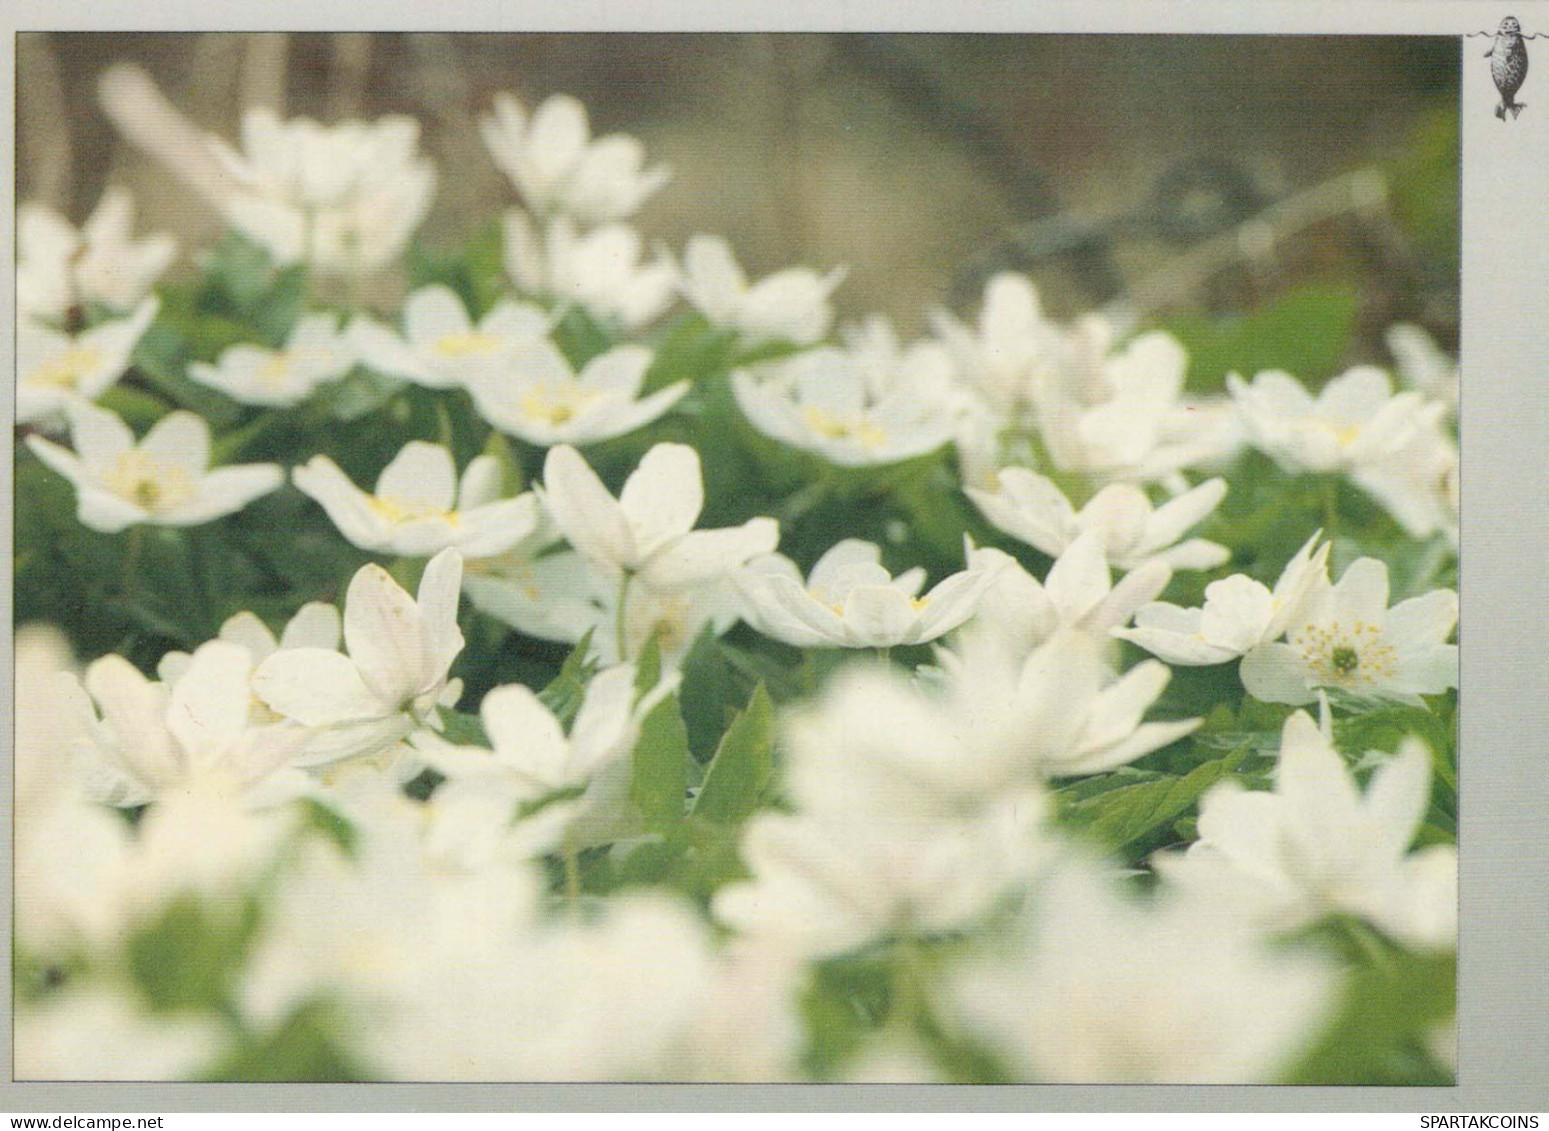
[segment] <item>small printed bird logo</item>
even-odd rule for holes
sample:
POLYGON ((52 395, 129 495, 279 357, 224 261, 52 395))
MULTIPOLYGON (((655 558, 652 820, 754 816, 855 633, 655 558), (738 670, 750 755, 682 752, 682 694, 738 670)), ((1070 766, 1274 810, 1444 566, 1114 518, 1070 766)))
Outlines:
MULTIPOLYGON (((1526 78, 1529 62, 1524 40, 1536 38, 1538 34, 1523 36, 1519 20, 1508 15, 1501 22, 1494 35, 1494 42, 1484 56, 1491 59, 1491 76, 1502 100, 1494 111, 1497 118, 1505 122, 1508 110, 1514 121, 1526 104, 1515 101, 1515 97, 1526 78)), ((1492 33, 1482 32, 1473 35, 1488 35, 1492 33)))

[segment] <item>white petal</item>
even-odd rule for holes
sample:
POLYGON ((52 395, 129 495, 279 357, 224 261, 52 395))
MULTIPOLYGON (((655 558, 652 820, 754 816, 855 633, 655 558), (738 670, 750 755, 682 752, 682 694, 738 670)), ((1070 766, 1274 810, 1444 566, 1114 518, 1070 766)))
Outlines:
POLYGON ((556 523, 574 548, 589 559, 632 570, 637 563, 636 543, 624 511, 575 448, 563 445, 551 449, 546 457, 544 469, 545 502, 556 523))
POLYGON ((699 455, 693 448, 681 444, 665 443, 652 447, 626 482, 619 497, 619 503, 629 523, 640 556, 648 557, 667 542, 691 531, 703 506, 703 491, 699 455))

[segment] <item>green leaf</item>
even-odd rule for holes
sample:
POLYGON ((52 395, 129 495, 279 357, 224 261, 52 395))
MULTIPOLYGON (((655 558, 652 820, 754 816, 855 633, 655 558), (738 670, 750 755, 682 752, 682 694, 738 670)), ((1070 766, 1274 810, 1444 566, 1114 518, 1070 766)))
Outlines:
POLYGON ((337 1005, 327 999, 313 999, 299 1006, 279 1024, 263 1034, 244 1034, 237 1047, 204 1075, 205 1080, 235 1082, 350 1082, 371 1080, 372 1074, 345 1049, 345 1035, 358 1029, 359 1021, 351 1022, 337 1005))
POLYGON ((185 1009, 218 1009, 231 998, 259 924, 259 909, 255 900, 244 896, 215 902, 184 893, 167 904, 152 921, 138 929, 128 942, 127 955, 130 974, 154 1009, 170 1011, 185 1009))
POLYGON ((1380 1086, 1391 1085, 1446 1085, 1454 1083, 1453 1074, 1434 1060, 1428 1049, 1433 1030, 1456 1014, 1456 957, 1454 953, 1418 955, 1395 950, 1382 961, 1359 967, 1351 976, 1340 1009, 1327 1030, 1288 1075, 1287 1084, 1380 1086))
POLYGON ((746 705, 753 680, 731 660, 711 625, 705 625, 681 665, 682 682, 679 694, 691 750, 697 761, 704 762, 710 759, 732 718, 746 705))
MULTIPOLYGON (((1246 750, 1241 750, 1223 759, 1205 763, 1182 777, 1167 776, 1106 789, 1092 796, 1067 797, 1065 790, 1060 791, 1062 815, 1094 837, 1115 848, 1123 847, 1175 821, 1191 808, 1211 786, 1231 775, 1246 755, 1246 750)), ((1079 783, 1074 789, 1091 788, 1085 783, 1079 783)))
POLYGON ((538 693, 538 698, 568 730, 584 699, 587 686, 597 669, 596 662, 587 658, 593 630, 588 630, 565 660, 557 676, 538 693))
POLYGON ((662 666, 659 634, 653 632, 642 649, 636 663, 634 683, 635 701, 639 701, 659 684, 661 679, 662 666))
POLYGON ((525 488, 525 478, 521 464, 505 435, 497 430, 491 430, 481 454, 494 458, 501 471, 500 497, 504 498, 518 495, 525 488))
POLYGON ((439 707, 438 711, 442 726, 442 734, 449 742, 459 745, 490 746, 489 740, 479 718, 474 715, 465 714, 445 707, 439 707))
POLYGON ((1318 282, 1303 285, 1249 313, 1230 317, 1178 316, 1165 327, 1178 339, 1189 353, 1188 387, 1195 392, 1219 392, 1223 387, 1226 374, 1234 371, 1249 380, 1259 370, 1282 369, 1315 387, 1336 373, 1343 362, 1361 298, 1351 284, 1318 282))
POLYGON ((681 822, 684 812, 689 754, 686 731, 680 715, 676 695, 670 695, 660 702, 646 715, 633 753, 630 797, 651 831, 663 831, 681 822))
POLYGON ((753 812, 773 776, 774 706, 761 683, 755 690, 746 710, 738 716, 724 736, 709 766, 692 811, 694 816, 728 823, 741 821, 753 812))

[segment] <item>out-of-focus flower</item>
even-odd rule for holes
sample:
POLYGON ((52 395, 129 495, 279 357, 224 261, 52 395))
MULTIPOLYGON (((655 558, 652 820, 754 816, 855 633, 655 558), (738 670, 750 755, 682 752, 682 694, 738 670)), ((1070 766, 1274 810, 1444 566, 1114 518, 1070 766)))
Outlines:
POLYGON ((658 317, 671 304, 677 283, 677 269, 665 249, 659 248, 650 263, 641 262, 644 251, 641 234, 623 223, 607 224, 581 235, 567 216, 558 216, 540 230, 528 214, 516 210, 505 216, 505 268, 519 290, 528 295, 545 297, 559 304, 575 303, 601 319, 616 321, 633 331, 658 317))
POLYGON ((1041 885, 1030 902, 1023 943, 1012 954, 982 957, 949 980, 946 1006, 966 1030, 993 1041, 1020 1079, 1042 1083, 1228 1084, 1273 1081, 1328 1023, 1336 997, 1336 970, 1316 954, 1271 952, 1251 931, 1221 929, 1221 924, 1193 915, 1185 904, 1166 904, 1156 909, 1120 898, 1092 868, 1065 866, 1041 885))
POLYGON ((950 365, 940 347, 923 341, 902 350, 886 321, 875 319, 844 348, 826 347, 732 374, 733 389, 740 409, 756 429, 779 442, 813 452, 839 466, 865 466, 891 463, 929 453, 951 440, 962 405, 950 381, 950 365))
POLYGON ((1260 645, 1277 639, 1302 616, 1303 608, 1323 578, 1326 584, 1326 564, 1332 543, 1319 544, 1320 530, 1288 562, 1272 590, 1241 573, 1212 583, 1205 589, 1205 603, 1202 609, 1186 609, 1164 602, 1151 603, 1137 610, 1134 628, 1115 630, 1114 635, 1133 642, 1169 663, 1188 666, 1217 664, 1236 659, 1260 645))
POLYGON ((402 336, 368 317, 355 317, 345 333, 365 366, 433 389, 465 386, 483 379, 498 380, 509 376, 517 351, 548 333, 550 318, 535 306, 512 302, 499 303, 475 325, 461 301, 449 287, 434 285, 413 291, 404 304, 402 336))
POLYGON ((892 578, 880 563, 880 548, 872 543, 847 538, 823 554, 804 583, 793 561, 775 553, 752 561, 738 577, 738 585, 751 608, 755 626, 765 634, 797 647, 881 648, 926 643, 955 628, 974 615, 979 599, 994 576, 990 569, 969 569, 945 578, 923 596, 917 596, 925 580, 925 571, 917 567, 892 578))
POLYGON ((1416 430, 1409 440, 1381 460, 1352 471, 1351 480, 1379 502, 1412 539, 1423 540, 1441 532, 1456 546, 1458 538, 1459 516, 1458 480, 1459 451, 1445 424, 1436 419, 1416 430))
POLYGON ((1184 853, 1159 855, 1154 861, 1166 881, 1273 930, 1290 930, 1332 913, 1346 913, 1367 919, 1405 945, 1446 948, 1456 943, 1457 854, 1453 845, 1435 845, 1410 855, 1407 851, 1424 817, 1430 797, 1430 755, 1420 742, 1409 738, 1375 773, 1363 795, 1330 739, 1306 713, 1298 711, 1285 722, 1274 792, 1246 791, 1233 782, 1214 786, 1201 803, 1198 841, 1184 853))
MULTIPOLYGON (((336 606, 319 602, 309 602, 301 608, 287 624, 278 638, 259 617, 250 612, 239 612, 223 622, 216 639, 243 647, 247 650, 255 667, 275 652, 285 648, 314 647, 337 650, 341 639, 341 620, 336 606)), ((157 674, 164 684, 173 685, 188 668, 191 658, 188 653, 174 650, 164 654, 158 665, 157 674)))
POLYGON ((699 456, 693 448, 679 444, 657 444, 646 454, 615 500, 576 449, 563 445, 550 449, 545 463, 543 495, 550 514, 573 547, 606 576, 637 575, 652 589, 668 591, 726 577, 755 555, 772 551, 778 540, 778 523, 767 517, 753 518, 739 527, 705 531, 693 530, 704 501, 699 456))
POLYGON ((1289 374, 1277 371, 1260 372, 1250 385, 1234 374, 1228 376, 1228 387, 1253 443, 1289 472, 1353 472, 1381 463, 1403 447, 1418 432, 1433 426, 1446 409, 1441 403, 1428 401, 1420 392, 1393 393, 1390 376, 1376 367, 1360 366, 1332 379, 1315 398, 1289 374))
POLYGON ((988 281, 976 326, 971 327, 946 311, 932 311, 932 325, 951 354, 960 380, 982 398, 1001 424, 1019 425, 1032 423, 1029 414, 1037 404, 1036 388, 1049 366, 1057 361, 1060 348, 1060 330, 1044 318, 1035 286, 1026 276, 1002 272, 988 281))
POLYGON ((329 731, 339 740, 331 750, 336 757, 380 751, 424 725, 436 726, 435 707, 454 703, 461 690, 460 680, 449 680, 449 668, 465 643, 456 621, 463 560, 454 549, 438 553, 426 566, 416 599, 400 588, 381 567, 370 563, 356 573, 347 591, 342 631, 348 655, 316 646, 277 650, 260 664, 251 682, 256 695, 275 712, 304 726, 329 731))
POLYGON ((571 96, 549 96, 529 117, 519 100, 505 93, 495 95, 493 115, 480 119, 481 134, 497 166, 510 178, 531 211, 545 218, 562 213, 585 225, 628 218, 669 179, 670 171, 664 164, 644 169, 645 149, 635 137, 616 133, 592 141, 585 106, 571 96))
POLYGON ((284 265, 304 261, 325 274, 367 276, 394 262, 428 210, 437 178, 432 162, 418 153, 419 122, 409 116, 389 115, 372 122, 350 120, 328 127, 305 117, 283 121, 270 109, 255 106, 243 113, 241 153, 211 134, 206 142, 238 189, 213 200, 230 222, 284 265))
POLYGON ((425 741, 420 750, 426 762, 448 778, 434 795, 437 811, 454 812, 462 823, 483 825, 492 839, 512 829, 519 806, 570 790, 578 793, 561 829, 554 829, 555 840, 563 837, 571 850, 614 839, 625 828, 630 778, 629 758, 645 714, 677 685, 673 677, 636 701, 634 664, 623 664, 599 673, 590 682, 569 733, 530 689, 519 684, 497 687, 484 696, 479 715, 492 749, 425 741))
POLYGON ((736 331, 748 346, 779 340, 809 346, 825 337, 834 317, 828 298, 847 273, 842 267, 823 275, 808 268, 790 268, 771 275, 750 286, 725 239, 700 235, 690 238, 683 255, 682 294, 711 324, 736 331))
POLYGON ((17 375, 16 415, 18 424, 48 423, 72 403, 95 400, 126 372, 134 348, 151 323, 159 306, 154 296, 143 301, 128 318, 108 320, 74 336, 23 316, 17 325, 17 375))
POLYGON ((124 989, 106 984, 67 990, 38 1003, 16 1008, 14 1038, 14 1070, 17 1081, 189 1081, 226 1056, 230 1039, 228 1026, 212 1014, 152 1012, 149 1006, 124 989))
POLYGON ((132 237, 134 203, 131 195, 124 189, 113 187, 107 188, 91 216, 79 231, 53 209, 34 203, 21 205, 17 218, 17 304, 20 317, 62 322, 72 306, 96 301, 121 312, 135 308, 176 256, 177 244, 170 236, 159 234, 136 240, 132 237))
POLYGON ((1433 338, 1421 327, 1407 323, 1391 326, 1385 335, 1385 341, 1397 364, 1399 374, 1408 386, 1448 405, 1455 413, 1460 393, 1460 375, 1457 360, 1439 347, 1433 338))
POLYGON ((77 749, 84 759, 86 791, 97 800, 128 808, 201 786, 233 795, 256 807, 281 803, 309 791, 304 776, 288 767, 307 738, 303 730, 274 719, 251 695, 254 660, 246 648, 219 639, 204 644, 191 655, 174 685, 152 682, 120 655, 106 655, 89 665, 71 700, 77 731, 77 749))
POLYGON ((1239 672, 1247 690, 1261 701, 1304 704, 1314 701, 1318 688, 1343 690, 1361 696, 1393 699, 1418 705, 1422 694, 1439 694, 1457 685, 1458 646, 1445 642, 1457 624, 1458 600, 1455 591, 1440 588, 1390 607, 1387 566, 1380 560, 1363 557, 1350 565, 1337 583, 1330 583, 1325 575, 1317 574, 1311 591, 1295 617, 1286 621, 1286 642, 1262 642, 1245 655, 1239 672))
POLYGON ((1098 532, 1109 564, 1129 570, 1151 561, 1160 561, 1174 569, 1209 570, 1229 559, 1229 550, 1215 543, 1200 539, 1178 542, 1185 532, 1213 512, 1227 493, 1224 479, 1211 479, 1155 508, 1141 488, 1125 482, 1104 487, 1078 512, 1052 480, 1022 467, 999 471, 995 492, 965 487, 966 492, 989 521, 1002 530, 1050 556, 1059 556, 1085 531, 1098 532))
POLYGON ((197 526, 234 512, 284 483, 284 471, 276 464, 248 464, 209 469, 210 433, 204 419, 190 412, 174 412, 160 419, 137 445, 128 426, 112 412, 82 402, 68 409, 74 453, 37 435, 27 437, 28 447, 47 465, 71 481, 77 490, 79 522, 95 530, 113 534, 135 524, 197 526))
POLYGON ((317 456, 292 472, 296 487, 322 505, 338 529, 352 544, 371 552, 425 557, 453 547, 467 557, 484 557, 504 552, 534 532, 540 523, 539 503, 530 491, 511 498, 498 498, 503 476, 498 461, 489 456, 474 457, 458 481, 452 455, 446 448, 422 441, 409 441, 380 474, 373 494, 359 490, 328 456, 317 456))
POLYGON ((251 344, 239 344, 223 350, 216 365, 199 362, 190 363, 187 374, 193 379, 218 390, 244 404, 285 407, 295 405, 306 399, 319 385, 345 375, 355 363, 355 350, 340 332, 335 315, 324 313, 304 316, 295 324, 283 348, 274 350, 251 344))
POLYGON ((654 356, 650 350, 636 345, 619 346, 594 357, 577 373, 559 350, 546 340, 529 344, 513 356, 506 373, 481 375, 468 384, 477 408, 485 420, 506 433, 543 447, 562 443, 583 445, 622 435, 651 422, 670 409, 690 388, 685 380, 640 399, 640 388, 654 356))

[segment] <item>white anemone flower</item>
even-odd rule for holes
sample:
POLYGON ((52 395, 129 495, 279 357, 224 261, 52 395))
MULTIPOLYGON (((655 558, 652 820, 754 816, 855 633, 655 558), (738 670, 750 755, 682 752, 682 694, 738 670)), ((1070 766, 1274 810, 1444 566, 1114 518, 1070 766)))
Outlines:
POLYGON ((272 349, 245 343, 225 348, 215 365, 195 361, 187 367, 190 378, 217 390, 243 404, 277 407, 293 406, 305 400, 321 384, 343 377, 356 362, 355 349, 340 332, 336 315, 327 313, 306 315, 295 324, 282 348, 272 349))
POLYGON ((1212 478, 1156 507, 1143 490, 1131 483, 1114 483, 1102 488, 1078 512, 1051 479, 1024 468, 1009 468, 998 472, 996 491, 964 488, 984 516, 996 527, 1052 557, 1062 554, 1083 532, 1097 531, 1110 564, 1126 571, 1157 560, 1174 569, 1209 570, 1223 563, 1231 556, 1226 548, 1204 539, 1179 540, 1187 531, 1213 513, 1227 492, 1225 480, 1212 478))
POLYGON ((1361 365, 1333 379, 1315 397, 1290 375, 1279 371, 1260 372, 1250 385, 1234 374, 1228 376, 1228 386, 1253 445, 1261 449, 1287 472, 1354 472, 1381 463, 1403 447, 1416 433, 1434 425, 1447 410, 1414 390, 1394 394, 1389 374, 1374 367, 1361 365))
POLYGON ((573 547, 606 577, 628 580, 638 575, 650 589, 669 592, 725 578, 755 555, 772 551, 778 540, 778 523, 769 517, 756 517, 737 527, 714 530, 694 530, 704 499, 699 455, 693 448, 679 444, 657 444, 647 453, 615 499, 576 449, 563 445, 550 449, 545 462, 543 496, 551 516, 573 547))
POLYGON ((147 1003, 128 989, 108 983, 74 987, 32 1004, 17 1003, 14 1026, 14 1072, 16 1081, 64 1081, 187 1082, 230 1056, 230 1027, 213 1014, 153 1012, 147 1003))
POLYGON ((985 286, 983 302, 976 325, 971 327, 947 311, 935 311, 930 315, 934 330, 952 355, 958 378, 981 398, 1001 424, 1024 424, 1036 403, 1035 389, 1043 371, 1057 360, 1060 348, 1060 331, 1044 317, 1036 288, 1026 276, 1007 272, 992 277, 985 286))
POLYGON ((1114 635, 1132 642, 1173 665, 1199 666, 1223 663, 1239 658, 1259 645, 1279 639, 1300 616, 1322 578, 1326 582, 1326 563, 1333 544, 1319 544, 1320 530, 1288 562, 1272 589, 1240 573, 1207 585, 1203 609, 1187 609, 1161 601, 1149 604, 1136 611, 1134 628, 1114 630, 1114 635))
POLYGON ((751 286, 725 239, 697 234, 688 241, 684 251, 680 289, 685 298, 713 325, 735 331, 749 347, 771 341, 784 341, 804 346, 816 343, 826 335, 834 319, 829 297, 847 273, 842 267, 823 274, 807 268, 792 268, 773 273, 751 286))
POLYGON ((822 554, 804 583, 795 564, 779 553, 754 559, 738 577, 738 585, 750 606, 753 624, 764 634, 797 647, 885 648, 926 643, 952 630, 973 616, 980 600, 994 576, 991 569, 968 569, 945 578, 922 597, 925 572, 921 567, 907 570, 894 579, 880 563, 881 549, 873 543, 846 538, 822 554))
POLYGON ((35 434, 27 438, 28 447, 47 465, 71 481, 77 490, 79 522, 94 530, 112 534, 137 524, 193 527, 233 513, 284 483, 284 472, 277 464, 248 464, 209 469, 210 437, 208 425, 198 415, 178 410, 159 420, 137 445, 128 426, 115 413, 87 404, 76 404, 68 410, 74 453, 35 434))
POLYGON ((389 115, 371 122, 349 120, 329 127, 304 117, 283 121, 270 109, 255 106, 243 113, 241 153, 211 134, 205 141, 235 187, 213 200, 233 226, 262 246, 281 264, 304 262, 327 274, 365 277, 394 262, 428 211, 437 176, 431 161, 418 153, 420 123, 409 116, 389 115))
POLYGON ((532 690, 522 685, 506 685, 490 690, 480 705, 480 718, 492 749, 423 740, 419 750, 426 763, 447 777, 434 795, 437 811, 455 812, 462 823, 484 825, 488 836, 501 837, 515 823, 520 806, 573 790, 578 794, 551 835, 573 849, 614 839, 627 820, 631 754, 644 716, 678 684, 673 676, 636 701, 634 664, 622 664, 598 673, 588 684, 583 702, 568 733, 532 690))
MULTIPOLYGON (((321 602, 309 602, 301 607, 277 637, 257 615, 246 610, 225 619, 216 639, 246 648, 255 667, 275 652, 285 648, 314 647, 337 650, 341 640, 341 619, 336 606, 321 602)), ((157 667, 158 678, 168 686, 174 684, 188 668, 191 658, 188 653, 173 650, 164 654, 157 667)))
POLYGON ((531 211, 544 217, 563 213, 586 225, 628 218, 669 179, 670 171, 664 164, 644 169, 645 149, 636 138, 619 133, 592 140, 585 105, 566 95, 551 95, 529 116, 519 100, 502 92, 494 97, 494 114, 480 119, 480 132, 497 166, 510 178, 531 211))
POLYGON ((925 455, 952 440, 963 404, 951 381, 949 361, 939 346, 923 341, 902 350, 886 322, 876 318, 844 348, 826 347, 732 374, 732 386, 739 408, 756 429, 780 443, 814 452, 828 462, 845 467, 883 465, 925 455))
POLYGON ((666 413, 689 389, 689 381, 681 381, 641 399, 640 390, 654 356, 651 350, 635 345, 620 346, 595 356, 577 373, 558 349, 546 340, 530 344, 512 356, 510 370, 500 375, 484 375, 468 384, 476 406, 483 418, 500 430, 541 447, 564 443, 581 446, 632 432, 666 413))
POLYGON ((158 301, 154 296, 143 301, 129 317, 105 321, 74 336, 24 316, 17 324, 17 366, 16 419, 18 424, 44 424, 56 419, 69 404, 97 399, 129 369, 131 354, 156 315, 158 301))
POLYGON ((1391 326, 1385 334, 1385 341, 1397 365, 1398 372, 1408 386, 1448 405, 1455 413, 1460 393, 1460 374, 1458 360, 1443 350, 1423 328, 1408 323, 1391 326))
POLYGON ((1362 917, 1405 945, 1444 948, 1456 945, 1457 853, 1452 845, 1437 845, 1412 853, 1408 851, 1426 813, 1430 795, 1430 754, 1418 740, 1405 739, 1398 752, 1379 766, 1363 794, 1330 739, 1305 712, 1298 711, 1285 722, 1274 792, 1246 791, 1234 782, 1217 785, 1202 798, 1198 839, 1186 852, 1157 855, 1155 863, 1165 882, 1246 916, 1266 930, 1292 930, 1333 912, 1362 917))
POLYGON ((129 191, 112 186, 104 192, 95 210, 79 231, 53 209, 34 203, 22 204, 17 214, 17 302, 20 316, 61 322, 75 304, 97 302, 122 312, 136 307, 175 258, 178 244, 169 235, 157 234, 136 240, 132 237, 134 202, 129 191))
POLYGON ((496 380, 509 376, 513 356, 523 347, 547 334, 550 327, 550 317, 533 305, 507 301, 498 304, 475 324, 458 296, 449 287, 434 285, 415 290, 404 303, 402 336, 368 317, 355 317, 345 333, 365 366, 431 388, 456 388, 484 379, 496 380))
POLYGON ((1018 1080, 1042 1083, 1167 1084, 1264 1084, 1290 1068, 1330 1021, 1339 996, 1337 968, 1317 953, 1272 950, 1252 931, 1225 928, 1176 901, 1155 906, 1123 898, 1094 867, 1067 865, 1043 883, 1029 900, 1018 945, 1008 953, 983 952, 954 973, 945 987, 943 1013, 1002 1052, 1018 1080))
POLYGON ((255 807, 274 805, 310 791, 307 778, 289 765, 302 750, 306 732, 275 718, 251 694, 254 660, 246 648, 218 639, 196 649, 172 685, 149 680, 120 655, 106 655, 89 665, 72 701, 86 790, 94 799, 118 806, 135 806, 202 786, 235 796, 255 807))
POLYGON ((279 649, 260 664, 251 684, 257 696, 273 711, 306 727, 322 729, 331 733, 330 757, 380 752, 425 725, 437 726, 436 708, 454 703, 461 692, 461 680, 449 679, 449 668, 465 643, 456 621, 463 559, 450 548, 433 557, 425 568, 416 597, 411 597, 379 566, 370 563, 355 574, 346 595, 342 632, 348 655, 321 646, 279 649))
POLYGON ((503 474, 498 461, 488 455, 473 458, 458 481, 452 454, 446 448, 423 441, 409 441, 383 470, 372 494, 359 490, 329 457, 319 455, 292 472, 296 487, 321 504, 335 525, 351 543, 369 552, 424 557, 453 547, 466 557, 486 557, 507 551, 536 530, 541 519, 537 497, 529 491, 510 498, 499 498, 503 474))
POLYGON ((602 320, 615 321, 632 331, 654 320, 672 303, 677 283, 677 268, 665 249, 658 247, 650 262, 643 262, 644 246, 640 232, 622 223, 609 223, 581 235, 566 215, 550 219, 541 230, 526 212, 508 212, 504 224, 504 260, 507 272, 522 294, 545 297, 559 304, 577 304, 602 320))
POLYGON ((1437 589, 1388 608, 1389 588, 1387 567, 1380 559, 1362 558, 1351 564, 1336 584, 1320 575, 1297 615, 1286 623, 1286 642, 1268 641, 1246 653, 1239 672, 1247 691, 1260 701, 1303 704, 1314 702, 1318 689, 1336 689, 1367 698, 1388 698, 1419 705, 1421 695, 1442 693, 1458 684, 1458 646, 1446 642, 1458 622, 1458 597, 1451 589, 1437 589))
POLYGON ((1439 418, 1416 430, 1409 440, 1381 460, 1351 472, 1351 480, 1380 503, 1412 539, 1425 540, 1441 532, 1456 547, 1459 530, 1459 501, 1457 487, 1460 458, 1459 450, 1446 425, 1439 418))

